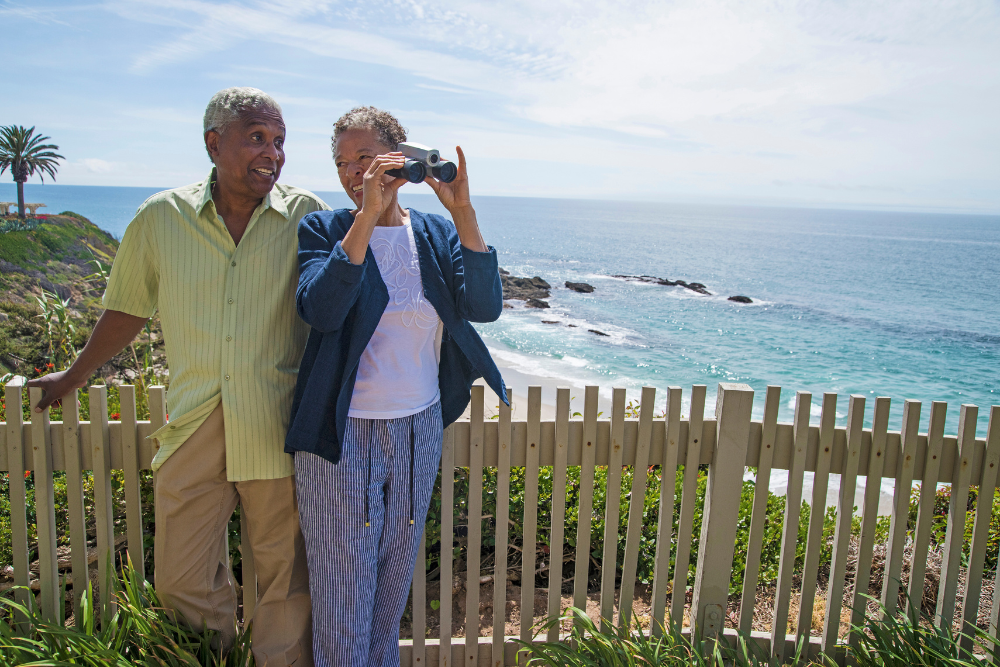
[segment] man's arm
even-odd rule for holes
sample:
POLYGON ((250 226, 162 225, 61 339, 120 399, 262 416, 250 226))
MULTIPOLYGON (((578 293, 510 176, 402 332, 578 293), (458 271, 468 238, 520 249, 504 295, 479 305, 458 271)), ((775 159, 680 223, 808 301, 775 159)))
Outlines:
POLYGON ((35 412, 41 412, 57 400, 84 386, 93 373, 133 341, 149 319, 113 310, 105 310, 99 319, 85 347, 69 369, 31 380, 27 383, 28 387, 38 387, 43 389, 43 397, 36 408, 35 412))

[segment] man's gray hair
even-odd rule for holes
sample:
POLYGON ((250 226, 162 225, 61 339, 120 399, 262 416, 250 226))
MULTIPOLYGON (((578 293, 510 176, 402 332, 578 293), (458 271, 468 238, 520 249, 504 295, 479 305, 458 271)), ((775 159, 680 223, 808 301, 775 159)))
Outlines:
POLYGON ((232 87, 221 90, 213 95, 206 108, 203 121, 204 132, 213 131, 223 134, 228 126, 242 117, 246 112, 258 110, 270 110, 281 116, 282 110, 278 102, 266 93, 258 89, 250 87, 232 87))

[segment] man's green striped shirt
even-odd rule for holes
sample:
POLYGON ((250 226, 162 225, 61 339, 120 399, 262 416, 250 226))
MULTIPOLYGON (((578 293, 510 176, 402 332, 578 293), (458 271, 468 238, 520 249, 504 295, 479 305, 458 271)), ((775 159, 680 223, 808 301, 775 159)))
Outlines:
POLYGON ((147 318, 160 311, 170 375, 168 395, 169 424, 152 435, 159 444, 152 466, 155 471, 204 421, 221 401, 225 420, 228 480, 233 481, 280 478, 293 474, 292 459, 283 450, 298 367, 309 329, 296 313, 295 294, 298 276, 297 225, 303 215, 330 208, 311 192, 277 184, 254 212, 238 247, 217 213, 211 194, 211 176, 203 182, 155 194, 141 206, 122 238, 104 297, 105 308, 147 318))

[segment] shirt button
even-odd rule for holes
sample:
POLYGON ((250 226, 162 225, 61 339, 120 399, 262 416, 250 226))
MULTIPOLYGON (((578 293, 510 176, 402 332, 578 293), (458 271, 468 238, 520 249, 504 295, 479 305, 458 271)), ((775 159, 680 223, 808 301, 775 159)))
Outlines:
POLYGON ((229 304, 232 304, 234 301, 231 297, 228 301, 229 304))
POLYGON ((227 342, 229 342, 233 339, 232 338, 231 336, 227 336, 226 339, 227 342))
POLYGON ((230 375, 226 374, 228 375, 225 375, 225 380, 229 381, 228 380, 230 379, 230 375))
POLYGON ((236 262, 234 260, 231 264, 231 266, 235 267, 236 266, 236 262))

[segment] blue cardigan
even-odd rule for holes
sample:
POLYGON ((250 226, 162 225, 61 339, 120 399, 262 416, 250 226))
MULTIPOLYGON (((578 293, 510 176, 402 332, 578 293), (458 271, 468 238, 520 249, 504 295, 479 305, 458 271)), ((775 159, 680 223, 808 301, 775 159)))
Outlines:
MULTIPOLYGON (((296 295, 297 313, 312 327, 300 367, 292 407, 290 426, 284 452, 308 451, 336 463, 339 459, 359 362, 388 304, 388 292, 370 248, 362 265, 352 265, 340 243, 355 220, 348 210, 320 211, 303 216, 298 228, 300 277, 296 295)), ((469 322, 493 322, 502 314, 502 290, 495 248, 481 254, 463 247, 453 224, 440 216, 409 209, 424 292, 444 324, 438 375, 444 427, 455 421, 468 405, 473 382, 481 376, 506 404, 505 384, 483 341, 469 322)))

